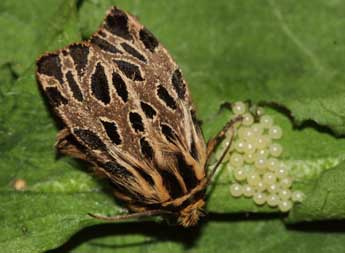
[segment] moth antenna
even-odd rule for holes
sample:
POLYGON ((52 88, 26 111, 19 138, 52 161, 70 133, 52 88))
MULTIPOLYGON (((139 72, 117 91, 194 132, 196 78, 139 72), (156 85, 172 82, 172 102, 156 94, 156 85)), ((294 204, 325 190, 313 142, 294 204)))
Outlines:
POLYGON ((234 137, 234 124, 238 122, 243 120, 242 116, 239 116, 234 119, 230 120, 215 138, 212 140, 210 141, 216 140, 217 142, 212 145, 213 147, 212 146, 213 149, 224 139, 226 132, 231 131, 231 136, 229 141, 226 147, 221 156, 217 162, 215 166, 208 175, 206 181, 206 185, 208 185, 210 181, 219 167, 220 165, 223 161, 226 155, 229 151, 234 137))
POLYGON ((174 213, 169 211, 163 210, 149 210, 149 211, 134 213, 121 215, 111 216, 105 216, 96 214, 88 213, 88 215, 96 219, 107 221, 117 221, 126 220, 134 218, 149 217, 163 215, 173 215, 174 213))

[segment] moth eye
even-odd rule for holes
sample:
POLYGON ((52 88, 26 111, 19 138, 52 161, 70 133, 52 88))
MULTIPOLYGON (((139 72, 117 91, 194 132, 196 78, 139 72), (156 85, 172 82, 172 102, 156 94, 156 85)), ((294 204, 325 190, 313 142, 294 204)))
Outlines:
POLYGON ((91 39, 91 43, 95 44, 97 46, 104 51, 109 52, 114 54, 119 53, 123 53, 113 45, 112 45, 106 41, 96 36, 93 36, 91 39))
POLYGON ((119 134, 117 130, 117 124, 116 126, 115 122, 110 122, 100 120, 108 136, 113 143, 117 145, 121 144, 121 142, 122 142, 119 134))
POLYGON ((150 105, 142 101, 141 102, 140 104, 142 109, 147 117, 153 119, 153 118, 156 114, 156 110, 150 105))
POLYGON ((145 63, 147 62, 146 58, 141 54, 134 48, 129 45, 128 44, 124 42, 125 43, 121 43, 122 48, 128 53, 134 57, 145 63))
POLYGON ((116 177, 122 177, 124 178, 133 177, 133 174, 126 169, 126 168, 115 162, 107 162, 101 166, 105 169, 105 170, 113 175, 116 175, 116 177))
POLYGON ((131 36, 128 27, 128 18, 126 14, 122 11, 116 8, 113 8, 110 14, 106 17, 105 24, 106 29, 110 31, 113 34, 121 37, 127 40, 131 40, 131 36))
POLYGON ((140 139, 141 151, 144 156, 151 160, 153 159, 153 150, 151 146, 145 138, 144 137, 140 139))
POLYGON ((114 60, 114 61, 117 65, 122 73, 126 75, 126 77, 132 80, 138 81, 142 81, 144 80, 142 77, 139 67, 131 63, 125 61, 119 60, 114 60))
POLYGON ((168 141, 173 142, 174 142, 175 139, 176 141, 176 134, 171 127, 165 124, 161 124, 161 129, 162 133, 168 141))
POLYGON ((38 71, 40 74, 44 74, 50 76, 54 76, 62 85, 63 81, 63 75, 61 69, 61 64, 58 55, 54 54, 49 54, 51 55, 46 55, 40 58, 38 62, 37 61, 38 71))
POLYGON ((71 71, 68 71, 66 75, 66 78, 69 86, 74 98, 81 102, 83 101, 83 96, 79 87, 75 80, 71 71))
POLYGON ((88 62, 88 60, 89 48, 85 45, 80 44, 70 45, 69 50, 70 54, 75 64, 76 64, 76 68, 79 75, 80 77, 83 73, 83 70, 87 64, 88 62))
POLYGON ((92 149, 105 150, 106 150, 106 146, 96 134, 89 130, 83 129, 74 129, 74 134, 81 139, 84 143, 85 144, 92 149))
POLYGON ((68 100, 63 96, 61 94, 57 88, 55 87, 49 87, 45 89, 45 93, 46 93, 49 100, 51 104, 55 107, 56 107, 62 104, 67 104, 68 102, 68 100))
POLYGON ((91 78, 91 84, 92 94, 95 98, 99 100, 105 104, 109 104, 110 100, 109 88, 107 79, 104 70, 103 66, 99 63, 98 63, 95 71, 91 78))
POLYGON ((176 69, 172 76, 172 82, 173 86, 177 93, 179 98, 183 100, 186 92, 186 88, 182 78, 182 75, 179 69, 176 69))
POLYGON ((137 113, 133 112, 130 112, 129 115, 129 119, 134 130, 137 132, 139 131, 142 132, 144 131, 144 127, 141 116, 137 113))
POLYGON ((177 107, 175 101, 171 95, 168 92, 162 85, 159 85, 158 88, 157 93, 159 98, 170 108, 175 110, 177 107))
POLYGON ((127 102, 128 98, 128 93, 127 88, 125 83, 119 74, 115 72, 113 72, 112 77, 112 82, 114 86, 119 97, 125 102, 127 102))
POLYGON ((142 41, 146 48, 152 52, 154 52, 155 49, 158 45, 159 44, 157 39, 155 37, 150 31, 145 28, 144 28, 139 31, 140 40, 142 41))

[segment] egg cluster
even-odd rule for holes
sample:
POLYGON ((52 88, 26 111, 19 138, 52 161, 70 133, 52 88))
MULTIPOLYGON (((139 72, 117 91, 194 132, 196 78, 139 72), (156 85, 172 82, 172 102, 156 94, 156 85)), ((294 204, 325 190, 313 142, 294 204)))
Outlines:
POLYGON ((273 119, 269 115, 265 114, 263 108, 257 107, 254 113, 251 112, 253 108, 248 109, 246 104, 242 102, 237 102, 232 105, 232 110, 235 115, 242 115, 242 121, 236 125, 236 129, 229 155, 229 164, 235 182, 230 187, 230 192, 232 196, 237 197, 245 196, 244 197, 252 198, 257 205, 262 205, 266 204, 271 207, 277 207, 283 212, 289 211, 292 207, 294 202, 301 202, 304 194, 300 191, 292 191, 291 188, 293 181, 286 166, 279 158, 283 151, 282 146, 275 141, 281 139, 283 132, 279 126, 275 125, 273 119))

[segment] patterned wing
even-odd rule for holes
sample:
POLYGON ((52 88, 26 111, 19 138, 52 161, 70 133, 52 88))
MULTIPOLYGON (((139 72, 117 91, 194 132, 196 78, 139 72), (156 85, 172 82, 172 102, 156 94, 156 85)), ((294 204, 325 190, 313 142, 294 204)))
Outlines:
POLYGON ((38 60, 37 78, 45 95, 68 130, 83 147, 87 155, 86 159, 95 165, 114 182, 119 197, 124 200, 134 202, 138 205, 162 203, 187 194, 204 178, 206 158, 205 144, 201 133, 194 119, 194 112, 187 85, 178 67, 166 50, 149 31, 132 16, 114 7, 108 13, 101 28, 86 42, 71 45, 64 49, 44 55, 38 60))

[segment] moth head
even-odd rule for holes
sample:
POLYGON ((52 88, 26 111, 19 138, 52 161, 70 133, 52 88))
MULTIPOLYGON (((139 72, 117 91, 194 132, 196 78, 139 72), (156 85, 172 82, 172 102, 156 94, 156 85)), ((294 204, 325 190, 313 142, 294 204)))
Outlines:
POLYGON ((188 227, 193 226, 197 224, 200 217, 205 215, 204 214, 203 208, 205 204, 205 201, 202 199, 200 199, 196 201, 187 206, 179 212, 178 221, 179 224, 185 227, 188 227))

